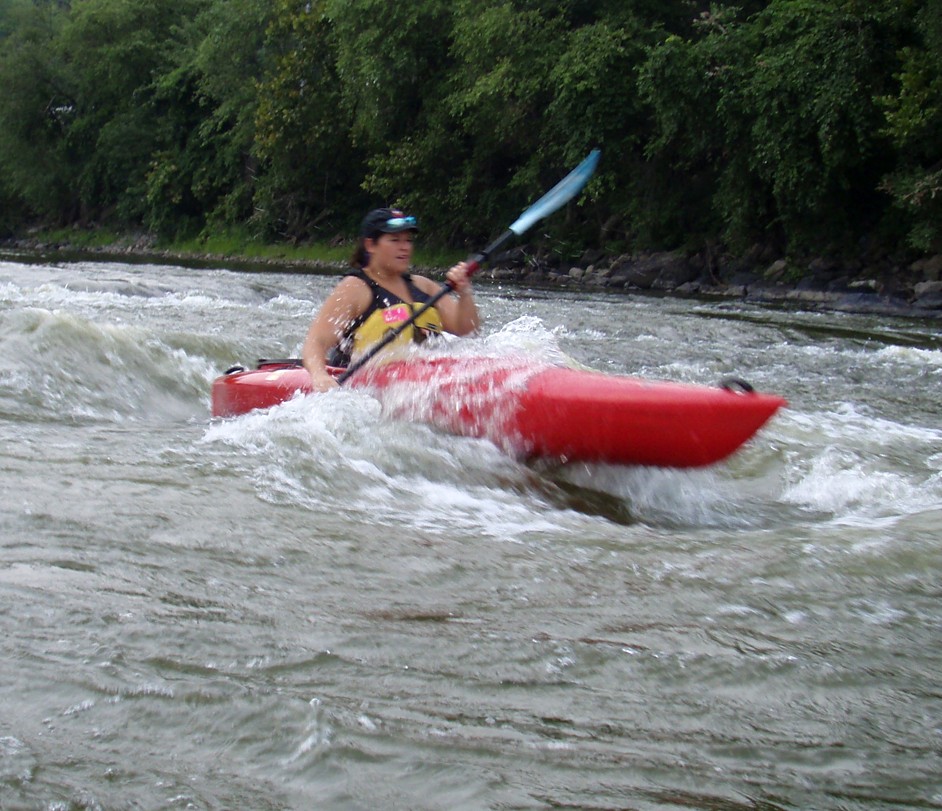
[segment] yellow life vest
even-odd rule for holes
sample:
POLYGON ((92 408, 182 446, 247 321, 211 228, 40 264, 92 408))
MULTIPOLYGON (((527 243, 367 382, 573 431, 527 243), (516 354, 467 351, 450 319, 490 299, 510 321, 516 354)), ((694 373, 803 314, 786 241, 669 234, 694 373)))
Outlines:
MULTIPOLYGON (((352 333, 352 356, 359 355, 384 338, 389 331, 395 329, 408 320, 424 305, 420 302, 416 303, 401 302, 391 306, 373 311, 359 327, 352 333)), ((440 315, 435 307, 431 307, 422 314, 390 343, 388 347, 395 347, 412 342, 421 343, 430 334, 439 334, 443 331, 440 315)))
MULTIPOLYGON (((387 333, 410 319, 431 297, 414 285, 409 274, 403 276, 414 302, 407 302, 379 285, 360 270, 349 274, 362 280, 370 287, 373 297, 371 304, 364 313, 348 326, 340 343, 331 353, 329 364, 337 366, 346 366, 354 358, 385 337, 387 333)), ((440 313, 435 307, 430 307, 390 343, 388 347, 401 347, 409 343, 421 343, 430 335, 440 334, 443 330, 440 313)))

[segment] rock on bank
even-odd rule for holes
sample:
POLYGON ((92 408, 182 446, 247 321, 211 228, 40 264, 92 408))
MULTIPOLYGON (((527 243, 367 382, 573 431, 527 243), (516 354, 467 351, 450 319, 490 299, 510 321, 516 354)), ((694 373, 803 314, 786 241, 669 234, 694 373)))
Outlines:
POLYGON ((802 262, 789 259, 764 257, 758 253, 735 259, 713 257, 704 253, 659 252, 631 254, 609 257, 597 252, 588 252, 575 264, 565 265, 551 259, 534 257, 522 249, 509 253, 504 260, 483 272, 485 276, 496 280, 545 286, 620 291, 645 291, 693 297, 735 298, 758 302, 790 303, 809 308, 896 315, 942 318, 942 254, 903 263, 888 256, 847 262, 818 257, 802 262))

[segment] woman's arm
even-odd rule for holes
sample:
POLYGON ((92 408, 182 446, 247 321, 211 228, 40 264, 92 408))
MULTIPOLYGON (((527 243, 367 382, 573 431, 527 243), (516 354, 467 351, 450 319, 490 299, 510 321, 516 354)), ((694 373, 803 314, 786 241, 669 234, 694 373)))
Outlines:
MULTIPOLYGON (((454 295, 444 296, 436 305, 441 317, 443 326, 445 330, 456 335, 466 335, 480 329, 480 318, 474 298, 466 262, 461 262, 449 269, 445 277, 452 285, 454 295)), ((429 295, 433 295, 440 290, 440 285, 424 277, 414 276, 413 281, 421 290, 429 295)))
POLYGON ((369 306, 371 293, 368 288, 356 278, 346 276, 335 288, 321 307, 310 327, 302 349, 302 363, 310 374, 314 391, 321 392, 326 391, 338 385, 335 379, 327 372, 326 365, 327 353, 342 340, 347 327, 369 306))

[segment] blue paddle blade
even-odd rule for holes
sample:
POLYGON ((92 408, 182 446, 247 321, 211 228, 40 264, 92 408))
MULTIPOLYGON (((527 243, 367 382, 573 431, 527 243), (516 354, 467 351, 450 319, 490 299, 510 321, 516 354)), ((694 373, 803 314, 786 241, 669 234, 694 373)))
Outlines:
POLYGON ((539 220, 554 212, 574 197, 586 184, 594 172, 600 157, 599 149, 594 149, 583 161, 562 180, 541 198, 522 213, 520 217, 509 227, 510 231, 519 236, 526 231, 539 220))

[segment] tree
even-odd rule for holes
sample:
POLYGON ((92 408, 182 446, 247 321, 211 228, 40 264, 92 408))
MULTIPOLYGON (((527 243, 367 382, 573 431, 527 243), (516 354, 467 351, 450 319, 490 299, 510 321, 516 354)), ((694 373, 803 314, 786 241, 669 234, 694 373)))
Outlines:
POLYGON ((892 155, 882 131, 882 118, 876 98, 885 92, 894 61, 894 3, 863 3, 856 0, 778 0, 745 21, 728 9, 715 9, 702 23, 698 37, 687 40, 672 38, 654 50, 642 76, 641 87, 654 112, 658 133, 648 152, 672 168, 688 167, 705 179, 714 220, 705 222, 707 231, 719 225, 726 240, 741 246, 757 238, 775 238, 794 250, 852 245, 864 232, 877 227, 886 203, 877 187, 892 155))
POLYGON ((265 47, 271 61, 270 68, 256 86, 258 101, 255 119, 256 134, 255 153, 260 160, 261 172, 255 197, 256 207, 255 222, 268 233, 294 239, 322 236, 353 211, 362 209, 359 183, 363 175, 363 150, 355 145, 352 134, 354 110, 343 101, 343 79, 338 71, 336 47, 333 41, 333 25, 325 0, 303 4, 287 0, 276 0, 265 38, 265 47))
POLYGON ((942 146, 942 7, 934 0, 738 0, 735 7, 689 0, 363 0, 0 0, 0 207, 0 229, 34 215, 45 222, 103 222, 173 235, 247 224, 266 238, 299 240, 351 232, 367 206, 397 203, 421 216, 424 235, 449 244, 479 244, 596 146, 603 150, 602 164, 585 192, 592 206, 568 205, 551 230, 579 244, 598 239, 611 249, 698 247, 722 242, 737 250, 759 241, 797 252, 852 247, 869 234, 927 250, 942 247, 942 146))
POLYGON ((638 74, 638 93, 651 112, 652 129, 644 148, 648 159, 645 206, 632 209, 635 230, 645 242, 663 246, 687 242, 692 245, 722 238, 738 239, 760 226, 768 209, 766 196, 751 173, 745 151, 749 147, 748 112, 743 106, 742 91, 756 46, 756 30, 741 17, 738 9, 716 8, 699 16, 684 37, 673 33, 652 47, 638 74), (741 207, 724 209, 722 199, 741 200, 741 207))
POLYGON ((519 212, 522 204, 543 190, 595 146, 606 146, 606 158, 593 189, 625 192, 625 182, 639 154, 637 106, 633 101, 633 72, 644 53, 640 43, 650 35, 622 1, 550 0, 471 2, 452 3, 450 27, 442 22, 438 61, 429 65, 423 104, 416 111, 413 128, 371 160, 367 186, 385 196, 399 195, 407 205, 432 207, 436 228, 446 239, 479 241, 491 233, 495 223, 510 221, 519 212))
POLYGON ((154 102, 162 127, 160 147, 152 154, 146 178, 147 198, 146 223, 159 232, 195 231, 209 222, 211 228, 242 226, 253 214, 258 168, 255 152, 258 86, 268 69, 264 39, 271 16, 271 4, 265 0, 215 0, 187 23, 166 67, 154 82, 154 102))
POLYGON ((922 251, 942 251, 942 143, 939 138, 942 127, 942 5, 927 0, 915 5, 913 41, 900 49, 899 87, 897 92, 883 98, 887 120, 887 133, 899 150, 899 164, 884 180, 883 188, 891 194, 897 207, 904 214, 909 244, 922 251))
POLYGON ((181 46, 182 22, 195 16, 209 0, 154 0, 144 4, 131 0, 80 0, 73 3, 68 23, 59 36, 58 51, 63 65, 74 78, 73 116, 63 135, 79 166, 78 189, 84 216, 99 216, 113 210, 121 223, 138 222, 145 212, 147 178, 153 155, 159 152, 168 136, 168 121, 160 112, 157 96, 158 79, 172 68, 174 51, 181 46))
POLYGON ((75 90, 73 81, 57 54, 57 39, 68 20, 65 12, 55 3, 34 3, 27 0, 8 0, 1 9, 0 28, 3 37, 0 52, 0 85, 3 89, 3 102, 0 106, 0 169, 8 197, 7 205, 17 207, 19 212, 10 212, 10 220, 33 214, 57 223, 78 215, 79 210, 77 186, 78 164, 64 140, 75 114, 75 90))

